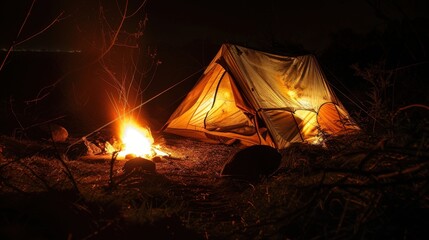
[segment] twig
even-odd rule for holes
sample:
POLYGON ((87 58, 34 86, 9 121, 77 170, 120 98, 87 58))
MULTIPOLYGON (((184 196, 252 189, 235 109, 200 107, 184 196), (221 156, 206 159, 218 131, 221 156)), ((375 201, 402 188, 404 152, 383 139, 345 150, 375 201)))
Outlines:
POLYGON ((0 71, 2 70, 10 54, 16 46, 28 41, 33 38, 41 34, 50 28, 56 23, 66 18, 61 18, 61 17, 64 13, 64 11, 59 14, 51 23, 41 30, 30 36, 18 42, 17 41, 28 19, 31 14, 31 12, 35 3, 35 0, 33 0, 31 5, 22 24, 21 24, 20 28, 14 42, 12 43, 7 52, 0 66, 0 71))
POLYGON ((410 148, 401 148, 385 147, 383 150, 388 153, 389 152, 391 152, 405 155, 417 157, 424 157, 429 158, 429 152, 426 152, 423 150, 415 148, 416 149, 410 148))
POLYGON ((26 165, 23 163, 21 162, 23 161, 18 161, 19 164, 31 172, 35 177, 41 181, 47 190, 51 190, 52 189, 51 186, 49 186, 48 182, 38 174, 31 168, 26 165))
POLYGON ((424 167, 428 165, 428 164, 426 161, 425 163, 421 163, 416 165, 412 167, 407 168, 402 170, 393 172, 386 174, 380 175, 375 178, 378 180, 388 178, 396 177, 396 176, 408 174, 421 170, 424 167))
POLYGON ((48 120, 45 121, 40 123, 36 123, 27 127, 26 127, 22 130, 27 130, 31 128, 43 125, 57 120, 61 119, 65 117, 65 115, 61 116, 48 120))
POLYGON ((5 63, 13 49, 16 45, 15 42, 16 40, 19 36, 22 30, 26 23, 28 18, 31 13, 33 7, 36 0, 33 0, 31 5, 23 22, 21 25, 20 30, 18 32, 14 42, 13 42, 9 48, 7 53, 0 67, 0 71, 2 70, 5 63))
POLYGON ((126 179, 127 181, 127 178, 133 175, 136 171, 137 170, 133 169, 131 171, 122 175, 118 176, 118 181, 117 179, 116 185, 118 185, 125 181, 126 179))
MULTIPOLYGON (((369 189, 370 188, 377 188, 385 186, 408 185, 407 184, 419 182, 424 182, 428 180, 427 178, 423 177, 414 177, 403 181, 393 181, 387 182, 367 183, 358 184, 350 183, 344 183, 340 184, 336 183, 328 184, 323 184, 323 186, 321 187, 332 188, 334 187, 347 188, 361 189, 365 188, 369 189)), ((300 187, 304 187, 306 186, 302 186, 300 187)))
POLYGON ((373 194, 370 199, 368 199, 367 203, 366 207, 367 206, 360 216, 356 219, 356 223, 359 226, 366 222, 367 222, 368 219, 378 207, 381 199, 382 199, 383 195, 382 193, 377 192, 373 194))
MULTIPOLYGON (((24 131, 25 129, 23 125, 21 123, 16 114, 12 105, 12 99, 10 99, 10 105, 11 111, 15 119, 18 123, 21 129, 21 131, 24 131)), ((0 70, 1 72, 1 67, 0 70)))
POLYGON ((340 218, 339 222, 336 229, 336 233, 337 235, 340 231, 342 224, 343 226, 344 218, 345 218, 349 203, 349 198, 348 200, 347 198, 344 206, 343 211, 340 218))
MULTIPOLYGON (((321 188, 319 191, 314 194, 313 195, 310 199, 310 200, 305 203, 302 204, 299 208, 294 211, 277 218, 273 219, 268 219, 265 221, 261 221, 257 223, 250 225, 247 226, 248 229, 255 229, 275 223, 277 224, 280 222, 289 221, 287 222, 292 222, 303 215, 303 213, 307 211, 309 206, 319 197, 321 196, 321 188)), ((239 232, 242 233, 242 230, 239 230, 232 232, 231 235, 239 232)))
POLYGON ((16 43, 15 46, 19 45, 41 34, 46 31, 54 25, 54 24, 63 20, 68 17, 62 17, 64 13, 64 11, 60 13, 51 23, 41 30, 21 41, 16 43))
POLYGON ((427 110, 429 110, 429 106, 427 106, 423 104, 410 104, 412 105, 408 105, 404 107, 399 108, 394 114, 392 118, 393 119, 402 111, 415 107, 423 108, 427 110))
POLYGON ((17 38, 18 38, 28 19, 30 15, 34 5, 36 1, 37 0, 33 0, 29 9, 27 12, 27 14, 22 24, 21 25, 19 32, 18 30, 17 38))
POLYGON ((115 43, 117 39, 119 33, 122 28, 123 25, 126 18, 126 15, 128 7, 128 0, 126 0, 125 3, 124 15, 121 19, 121 21, 115 32, 111 42, 107 49, 96 59, 96 63, 97 62, 104 58, 105 55, 111 50, 115 43))
POLYGON ((53 144, 55 151, 57 159, 59 160, 64 169, 66 176, 68 177, 72 184, 76 193, 80 193, 78 186, 68 166, 65 162, 65 161, 62 156, 64 155, 59 154, 59 151, 54 140, 52 134, 51 136, 52 144, 53 144))
POLYGON ((111 220, 104 225, 105 226, 100 227, 100 228, 89 235, 83 238, 82 239, 82 240, 86 240, 91 239, 99 234, 106 229, 111 226, 114 222, 115 221, 111 220))
POLYGON ((113 168, 114 162, 115 162, 118 155, 119 151, 114 151, 112 154, 112 155, 110 163, 109 180, 109 189, 112 189, 114 187, 113 172, 113 168))

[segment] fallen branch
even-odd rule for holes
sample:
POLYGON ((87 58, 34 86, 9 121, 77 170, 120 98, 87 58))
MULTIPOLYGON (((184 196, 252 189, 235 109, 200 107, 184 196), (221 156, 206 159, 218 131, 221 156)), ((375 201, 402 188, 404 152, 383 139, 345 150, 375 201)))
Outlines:
POLYGON ((396 177, 400 175, 404 175, 419 171, 420 170, 428 165, 428 162, 424 162, 426 163, 421 163, 416 165, 412 167, 407 168, 403 170, 392 172, 390 173, 377 176, 376 177, 377 180, 388 178, 396 177))

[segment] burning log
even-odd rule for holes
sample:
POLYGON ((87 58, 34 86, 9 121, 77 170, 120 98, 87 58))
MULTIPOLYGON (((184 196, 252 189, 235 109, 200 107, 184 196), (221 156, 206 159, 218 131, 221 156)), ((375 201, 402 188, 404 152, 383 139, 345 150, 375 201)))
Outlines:
POLYGON ((96 155, 102 153, 102 148, 101 150, 98 146, 91 142, 86 139, 86 137, 83 137, 82 139, 84 143, 87 148, 87 154, 90 156, 96 155))

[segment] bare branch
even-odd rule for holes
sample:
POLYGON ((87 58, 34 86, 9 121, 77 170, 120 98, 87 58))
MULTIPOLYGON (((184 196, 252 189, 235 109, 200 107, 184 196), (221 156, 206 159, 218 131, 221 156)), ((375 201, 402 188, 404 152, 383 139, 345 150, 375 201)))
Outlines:
POLYGON ((132 17, 140 11, 142 7, 146 4, 147 0, 144 0, 141 5, 137 8, 137 10, 133 12, 133 13, 128 16, 125 17, 127 18, 131 18, 132 17))
POLYGON ((31 13, 33 7, 36 0, 33 0, 31 5, 23 22, 17 35, 17 39, 18 38, 24 27, 24 26, 26 23, 31 13))
POLYGON ((11 111, 15 119, 18 123, 22 131, 25 129, 24 127, 19 120, 16 114, 12 105, 12 99, 10 99, 10 105, 11 111))
POLYGON ((119 33, 123 25, 125 20, 125 16, 127 12, 128 6, 128 0, 125 2, 124 17, 121 18, 121 21, 114 35, 108 48, 97 58, 95 62, 97 62, 103 58, 103 57, 107 55, 107 53, 111 50, 115 43, 117 39, 119 33))
POLYGON ((18 42, 17 41, 31 13, 36 0, 33 0, 32 3, 22 24, 15 39, 15 40, 9 48, 0 66, 0 71, 2 70, 10 54, 16 46, 28 41, 33 38, 41 34, 50 28, 56 23, 64 19, 65 19, 65 17, 61 18, 64 13, 64 11, 59 14, 51 23, 41 30, 30 36, 18 42))
POLYGON ((28 41, 33 38, 43 33, 53 26, 54 24, 63 20, 67 18, 69 16, 65 17, 62 17, 64 13, 64 11, 63 11, 48 25, 44 28, 36 33, 17 43, 14 45, 16 46, 28 41))

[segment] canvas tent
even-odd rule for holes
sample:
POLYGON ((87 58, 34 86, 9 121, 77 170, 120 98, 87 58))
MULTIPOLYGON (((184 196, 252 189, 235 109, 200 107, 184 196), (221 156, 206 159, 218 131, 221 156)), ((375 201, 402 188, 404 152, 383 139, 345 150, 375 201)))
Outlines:
POLYGON ((317 143, 322 135, 335 135, 360 129, 353 121, 328 84, 315 57, 311 55, 307 55, 291 57, 272 54, 231 44, 223 44, 194 87, 175 111, 164 126, 162 131, 210 142, 224 142, 237 139, 247 146, 257 144, 268 145, 281 149, 286 147, 292 142, 302 142, 317 143))

